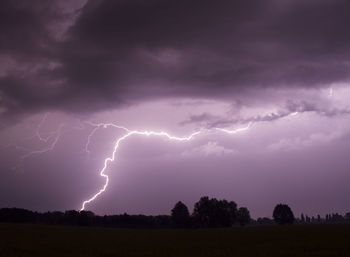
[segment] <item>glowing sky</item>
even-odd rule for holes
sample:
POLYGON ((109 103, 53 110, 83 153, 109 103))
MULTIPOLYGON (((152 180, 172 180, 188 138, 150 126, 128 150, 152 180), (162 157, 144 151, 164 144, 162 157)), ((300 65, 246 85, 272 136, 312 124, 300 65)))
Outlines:
POLYGON ((298 216, 302 212, 312 215, 334 212, 344 213, 350 210, 350 161, 349 157, 350 143, 350 35, 348 31, 350 4, 347 0, 318 0, 302 1, 288 0, 222 1, 200 0, 131 0, 57 1, 34 0, 25 1, 3 0, 0 6, 0 207, 21 207, 39 211, 77 209, 105 186, 105 178, 99 175, 106 158, 111 157, 116 143, 131 131, 140 131, 121 141, 113 163, 109 163, 104 171, 109 177, 108 188, 85 208, 100 214, 117 213, 167 214, 179 199, 191 207, 203 195, 236 201, 239 206, 248 206, 253 217, 270 216, 274 205, 280 202, 289 204, 298 216), (165 132, 180 139, 200 130, 191 140, 172 140, 167 136, 144 136, 145 131, 165 132), (102 126, 106 123, 122 126, 102 126))

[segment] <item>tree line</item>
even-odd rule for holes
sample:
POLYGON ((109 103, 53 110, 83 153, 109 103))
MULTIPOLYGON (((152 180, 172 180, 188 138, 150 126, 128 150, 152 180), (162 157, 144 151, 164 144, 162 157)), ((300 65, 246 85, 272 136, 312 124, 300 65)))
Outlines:
POLYGON ((117 227, 122 228, 213 228, 252 225, 250 226, 281 224, 315 224, 338 223, 350 223, 350 212, 343 216, 337 213, 333 214, 328 214, 323 218, 319 215, 312 217, 302 214, 300 218, 295 218, 291 208, 285 204, 277 204, 272 213, 272 218, 264 217, 255 220, 251 218, 248 208, 244 207, 238 208, 236 203, 232 201, 222 200, 205 196, 200 198, 194 205, 192 214, 190 213, 186 205, 180 201, 172 208, 170 215, 159 215, 155 216, 137 215, 130 215, 126 213, 118 215, 109 215, 99 216, 90 211, 82 211, 70 210, 63 212, 57 211, 40 213, 18 208, 4 208, 0 209, 0 222, 13 223, 24 223, 39 224, 60 225, 83 226, 117 227))

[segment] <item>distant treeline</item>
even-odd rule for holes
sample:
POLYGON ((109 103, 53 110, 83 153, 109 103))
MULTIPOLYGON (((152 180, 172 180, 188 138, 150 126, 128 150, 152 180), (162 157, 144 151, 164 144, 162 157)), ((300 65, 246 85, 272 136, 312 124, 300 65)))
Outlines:
POLYGON ((82 211, 70 210, 63 212, 57 211, 41 213, 19 208, 4 208, 0 210, 0 222, 11 223, 24 223, 37 224, 60 225, 85 226, 99 226, 108 227, 131 228, 171 228, 171 217, 168 215, 151 216, 141 215, 130 215, 126 214, 116 215, 109 215, 99 216, 90 211, 82 211))
POLYGON ((328 214, 324 218, 319 215, 312 217, 302 214, 300 218, 295 218, 293 213, 289 206, 285 204, 277 204, 272 213, 273 219, 265 217, 255 220, 250 217, 249 210, 245 207, 238 208, 235 202, 206 197, 202 197, 194 206, 192 215, 190 214, 186 205, 179 201, 171 211, 171 215, 145 216, 147 215, 130 215, 126 213, 119 215, 109 215, 99 216, 90 211, 81 211, 71 210, 63 212, 58 211, 41 213, 19 208, 6 208, 0 209, 0 222, 11 223, 22 223, 77 226, 96 226, 107 227, 130 228, 209 228, 220 227, 269 225, 278 224, 311 224, 344 223, 350 223, 350 212, 343 216, 337 213, 333 214, 328 214))

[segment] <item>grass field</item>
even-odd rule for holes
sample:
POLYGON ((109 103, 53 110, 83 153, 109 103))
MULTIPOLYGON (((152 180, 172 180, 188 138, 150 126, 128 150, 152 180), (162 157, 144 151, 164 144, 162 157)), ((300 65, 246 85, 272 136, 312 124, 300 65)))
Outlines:
POLYGON ((180 257, 209 256, 223 257, 228 256, 255 257, 262 256, 271 257, 275 256, 282 257, 314 256, 335 257, 350 256, 350 225, 305 225, 283 226, 237 228, 229 229, 189 230, 135 230, 104 228, 60 227, 33 225, 0 224, 0 257, 16 256, 31 257, 69 256, 80 257, 96 256, 107 257, 134 257, 150 256, 159 257, 176 256, 180 257))

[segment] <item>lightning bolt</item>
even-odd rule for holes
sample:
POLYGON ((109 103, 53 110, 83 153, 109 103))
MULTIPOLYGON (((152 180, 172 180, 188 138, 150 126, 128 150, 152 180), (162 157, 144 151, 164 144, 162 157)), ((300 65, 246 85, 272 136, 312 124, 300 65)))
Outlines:
POLYGON ((252 125, 253 123, 251 122, 250 121, 246 127, 244 127, 231 130, 220 128, 215 128, 215 129, 228 134, 234 134, 248 130, 252 125))
POLYGON ((182 141, 188 141, 192 140, 195 136, 201 133, 201 131, 197 131, 186 137, 179 137, 173 136, 169 134, 166 132, 160 131, 162 132, 150 131, 144 131, 130 130, 124 127, 119 126, 112 124, 97 124, 98 128, 102 126, 105 127, 112 126, 117 128, 121 128, 127 130, 127 134, 126 134, 118 139, 115 144, 111 156, 105 159, 104 161, 104 165, 100 172, 100 176, 104 178, 105 178, 105 183, 101 189, 89 199, 84 201, 80 210, 81 211, 85 210, 85 205, 93 201, 100 195, 105 191, 109 183, 109 177, 105 173, 109 163, 114 161, 115 159, 116 153, 121 143, 121 142, 134 135, 153 136, 167 137, 169 140, 182 141))
POLYGON ((54 131, 53 133, 49 133, 49 134, 46 138, 42 137, 41 132, 40 134, 40 130, 43 125, 46 121, 48 116, 48 113, 45 113, 44 117, 42 119, 38 125, 38 126, 35 133, 36 137, 41 141, 47 143, 50 138, 54 135, 54 131))
POLYGON ((18 168, 23 164, 24 160, 34 155, 37 155, 46 153, 53 150, 56 146, 62 134, 62 130, 64 126, 64 124, 62 124, 54 131, 48 133, 46 137, 43 136, 40 132, 40 130, 43 125, 46 121, 48 116, 47 112, 39 123, 35 132, 35 136, 39 141, 43 142, 47 145, 46 146, 40 149, 36 150, 32 150, 25 147, 16 145, 15 147, 16 149, 20 149, 26 152, 28 152, 27 153, 21 156, 20 159, 19 164, 14 167, 13 166, 13 170, 18 168))
MULTIPOLYGON (((121 142, 133 135, 152 136, 156 136, 165 137, 170 140, 179 141, 190 141, 196 136, 204 132, 209 133, 213 131, 219 131, 230 135, 240 133, 249 130, 252 126, 254 122, 249 122, 247 126, 239 128, 234 129, 218 128, 215 127, 210 129, 201 129, 193 133, 186 137, 181 137, 173 136, 167 133, 168 132, 145 131, 131 130, 123 126, 116 125, 112 123, 99 123, 85 122, 88 124, 94 127, 94 128, 88 136, 87 142, 85 146, 85 152, 90 153, 89 149, 89 145, 94 134, 101 128, 106 128, 111 127, 125 130, 127 133, 123 136, 118 139, 115 144, 111 156, 105 159, 103 167, 100 171, 99 175, 105 179, 105 183, 101 189, 89 199, 83 201, 80 211, 85 210, 87 204, 91 203, 107 189, 109 182, 109 177, 105 173, 106 169, 108 168, 108 164, 115 161, 115 157, 118 149, 119 149, 121 142)), ((289 114, 291 116, 295 116, 299 114, 299 112, 294 112, 289 114)))
POLYGON ((127 132, 130 132, 130 130, 123 126, 121 126, 111 123, 95 123, 88 121, 83 122, 85 123, 93 127, 94 127, 90 133, 88 135, 86 144, 84 149, 87 154, 90 155, 89 144, 90 146, 91 140, 92 138, 97 131, 102 128, 106 128, 110 127, 114 128, 121 129, 127 132))
MULTIPOLYGON (((204 132, 209 132, 212 130, 205 130, 201 129, 185 137, 181 137, 173 136, 168 133, 163 131, 159 132, 153 131, 146 131, 130 130, 124 127, 109 123, 105 124, 106 123, 93 124, 95 123, 89 123, 95 127, 89 135, 87 144, 85 149, 88 151, 88 145, 90 144, 91 138, 96 131, 101 127, 105 128, 111 126, 117 128, 123 129, 127 131, 127 133, 118 139, 115 144, 111 156, 105 159, 103 167, 100 171, 100 176, 104 178, 105 182, 102 188, 90 198, 84 201, 83 202, 80 211, 85 210, 87 204, 91 203, 107 189, 109 182, 109 177, 105 173, 106 169, 108 168, 108 164, 115 161, 116 153, 119 148, 121 143, 128 138, 134 135, 151 136, 155 136, 164 137, 170 140, 177 141, 190 141, 196 136, 204 132)), ((216 130, 229 134, 234 134, 248 130, 251 127, 252 123, 250 123, 245 127, 232 130, 217 128, 213 128, 216 130)))
MULTIPOLYGON (((105 158, 103 162, 103 166, 99 173, 100 176, 105 179, 105 182, 100 190, 82 203, 80 211, 85 210, 87 205, 92 202, 104 192, 105 192, 109 184, 109 176, 105 173, 110 163, 115 161, 117 152, 120 147, 121 143, 130 137, 135 135, 144 136, 153 136, 162 137, 172 141, 184 142, 193 140, 197 136, 204 133, 208 134, 214 132, 219 132, 231 135, 243 132, 249 130, 252 126, 254 122, 250 122, 244 127, 232 129, 216 127, 209 128, 203 128, 187 136, 181 137, 172 135, 166 132, 162 131, 134 130, 112 123, 96 123, 89 121, 80 121, 79 126, 75 128, 81 130, 85 130, 87 125, 93 128, 88 135, 84 149, 84 151, 90 156, 90 145, 93 137, 100 129, 113 128, 121 130, 127 133, 117 139, 114 144, 113 150, 110 156, 105 158)), ((48 133, 44 136, 40 131, 47 120, 49 114, 45 114, 41 121, 39 123, 35 132, 35 137, 40 141, 46 144, 44 148, 36 150, 27 149, 21 146, 16 146, 16 148, 26 151, 27 153, 21 156, 21 160, 19 166, 21 166, 24 160, 32 156, 46 153, 53 150, 56 146, 62 134, 63 124, 60 125, 57 130, 48 133)), ((295 116, 299 112, 290 113, 291 116, 295 116)))
POLYGON ((64 125, 60 125, 58 129, 52 133, 49 137, 45 139, 41 138, 40 140, 41 140, 47 143, 49 140, 53 138, 52 142, 46 147, 42 149, 29 151, 29 152, 21 157, 23 159, 27 158, 33 155, 46 153, 47 152, 52 151, 55 147, 57 143, 61 136, 62 129, 64 125))

